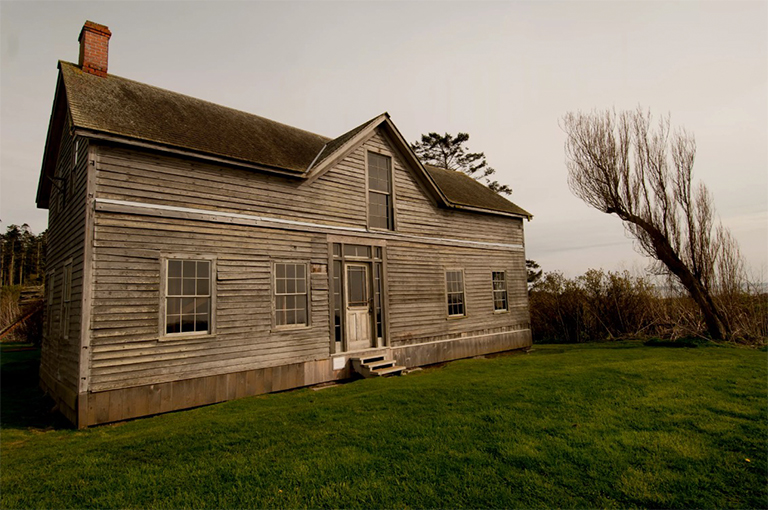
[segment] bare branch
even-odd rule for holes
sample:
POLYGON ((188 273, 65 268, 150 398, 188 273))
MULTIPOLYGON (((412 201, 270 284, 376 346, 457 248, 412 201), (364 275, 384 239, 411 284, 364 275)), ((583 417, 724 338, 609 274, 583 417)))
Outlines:
POLYGON ((608 214, 616 214, 624 223, 627 232, 635 238, 639 251, 661 263, 654 268, 662 268, 682 284, 701 309, 711 336, 720 340, 729 334, 728 322, 715 302, 712 292, 719 272, 730 273, 733 281, 738 250, 732 238, 721 225, 714 234, 714 205, 711 195, 703 184, 693 187, 692 178, 696 147, 694 138, 681 129, 672 132, 670 116, 660 118, 654 129, 651 112, 638 109, 618 114, 614 111, 567 113, 562 121, 567 136, 565 148, 569 187, 574 194, 593 207, 608 214))

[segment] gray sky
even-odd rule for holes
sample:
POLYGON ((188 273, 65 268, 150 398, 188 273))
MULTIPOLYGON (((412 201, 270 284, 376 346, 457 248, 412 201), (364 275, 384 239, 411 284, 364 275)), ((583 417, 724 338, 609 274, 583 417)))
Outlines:
POLYGON ((641 269, 647 265, 624 234, 620 221, 588 207, 568 191, 564 161, 564 135, 557 122, 568 111, 608 108, 633 109, 640 104, 658 114, 672 113, 672 123, 695 134, 698 148, 695 173, 712 190, 722 222, 734 232, 751 269, 764 280, 768 277, 768 2, 401 2, 379 3, 310 2, 292 3, 250 2, 0 2, 0 227, 28 222, 36 233, 46 228, 47 212, 35 208, 34 200, 56 80, 56 60, 77 61, 79 32, 86 18, 111 28, 109 72, 256 114, 331 137, 336 136, 386 110, 409 142, 430 131, 470 133, 469 149, 485 152, 499 180, 513 186, 512 200, 536 216, 526 227, 527 256, 538 261, 545 270, 560 270, 572 277, 590 268, 641 269))

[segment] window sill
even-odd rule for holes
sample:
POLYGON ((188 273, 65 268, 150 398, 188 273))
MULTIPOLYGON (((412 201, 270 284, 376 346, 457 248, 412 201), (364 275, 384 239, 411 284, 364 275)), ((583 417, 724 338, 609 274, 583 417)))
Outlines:
POLYGON ((446 320, 454 320, 463 319, 467 317, 466 313, 465 315, 451 315, 447 316, 446 320))
POLYGON ((159 341, 163 342, 191 340, 207 340, 216 338, 216 333, 174 333, 170 334, 160 335, 158 339, 159 341))
POLYGON ((506 309, 504 310, 494 310, 494 314, 505 314, 510 312, 510 310, 506 309))
POLYGON ((299 325, 281 325, 272 327, 271 331, 276 333, 283 332, 298 331, 310 329, 312 327, 308 324, 303 324, 299 325))

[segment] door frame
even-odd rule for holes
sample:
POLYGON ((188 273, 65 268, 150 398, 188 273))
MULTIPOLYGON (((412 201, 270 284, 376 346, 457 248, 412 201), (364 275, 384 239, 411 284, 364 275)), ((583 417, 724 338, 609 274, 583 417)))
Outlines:
POLYGON ((377 307, 375 302, 371 315, 371 327, 372 341, 376 346, 369 349, 383 348, 390 346, 389 325, 389 293, 387 259, 387 240, 366 237, 327 235, 328 260, 329 332, 330 354, 339 354, 349 352, 346 335, 346 263, 369 263, 369 281, 372 297, 375 301, 375 275, 376 267, 380 266, 380 299, 382 336, 378 337, 376 318, 377 307), (344 246, 349 244, 370 247, 371 252, 369 257, 344 256, 344 246), (335 263, 339 263, 341 267, 340 275, 341 302, 337 303, 334 286, 335 263), (341 342, 336 342, 336 332, 335 312, 338 306, 340 313, 340 320, 341 342), (334 253, 334 245, 339 245, 337 253, 334 253))
MULTIPOLYGON (((374 310, 373 281, 372 277, 373 270, 372 263, 362 261, 350 260, 342 263, 344 278, 343 310, 346 326, 344 331, 347 335, 349 332, 349 323, 348 323, 351 306, 349 302, 349 269, 357 267, 364 269, 365 305, 360 305, 359 308, 365 308, 368 325, 368 338, 364 340, 357 340, 357 344, 366 341, 368 345, 362 349, 358 348, 353 350, 357 351, 375 348, 374 343, 378 344, 378 340, 375 329, 374 310)), ((349 346, 350 339, 346 338, 347 351, 351 350, 349 346)))

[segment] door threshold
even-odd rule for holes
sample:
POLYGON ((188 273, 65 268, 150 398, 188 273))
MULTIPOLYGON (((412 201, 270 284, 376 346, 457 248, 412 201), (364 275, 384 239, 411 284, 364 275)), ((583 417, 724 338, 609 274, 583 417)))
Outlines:
POLYGON ((369 348, 357 350, 341 352, 332 354, 331 357, 342 356, 357 355, 363 353, 369 353, 377 351, 385 351, 389 349, 389 347, 373 347, 369 348))

